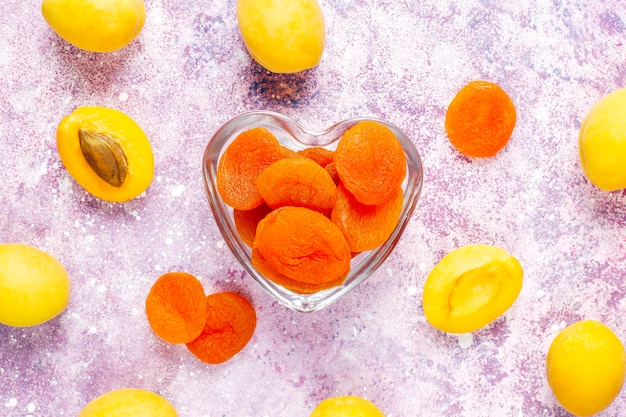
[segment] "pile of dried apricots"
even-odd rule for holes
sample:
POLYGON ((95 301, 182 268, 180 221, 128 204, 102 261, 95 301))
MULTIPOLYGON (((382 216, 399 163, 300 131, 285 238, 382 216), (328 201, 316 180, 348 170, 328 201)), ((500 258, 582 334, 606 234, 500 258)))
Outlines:
MULTIPOLYGON (((402 183, 406 174, 405 152, 391 130, 376 121, 360 121, 342 135, 335 150, 314 147, 295 152, 282 146, 270 131, 259 126, 242 132, 231 142, 219 161, 217 184, 222 200, 231 207, 240 238, 252 248, 252 263, 265 277, 296 293, 312 293, 340 285, 349 273, 351 259, 356 253, 373 250, 386 241, 396 227, 403 207, 402 183)), ((127 115, 111 108, 82 106, 60 121, 57 131, 58 154, 67 170, 86 191, 106 201, 123 202, 136 198, 150 186, 154 170, 151 143, 141 128, 127 115)), ((201 281, 186 272, 171 272, 158 277, 146 298, 145 309, 148 323, 156 335, 168 343, 183 344, 205 363, 219 364, 235 356, 251 340, 257 323, 253 305, 239 294, 230 291, 205 295, 201 281)), ((514 303, 522 288, 523 270, 519 261, 499 247, 477 244, 458 248, 444 257, 429 274, 424 285, 423 306, 425 317, 438 330, 453 333, 472 332, 492 322, 514 303)), ((547 380, 562 406, 577 416, 589 416, 609 406, 619 393, 624 381, 625 360, 623 344, 607 326, 587 319, 567 327, 552 342, 546 360, 547 380)), ((320 62, 326 38, 322 11, 316 0, 237 0, 237 18, 242 38, 252 57, 270 71, 289 73, 314 67, 320 62)), ((58 316, 68 304, 71 280, 58 260, 38 249, 18 244, 1 244, 0 249, 0 323, 11 326, 35 326, 58 316)), ((42 14, 52 29, 67 41, 89 52, 110 52, 126 46, 140 34, 146 15, 144 0, 42 0, 42 14)), ((473 81, 460 90, 446 111, 445 129, 452 146, 467 157, 486 158, 495 156, 510 140, 517 120, 515 104, 502 88, 487 81, 473 81)), ((579 142, 581 164, 587 177, 602 190, 626 189, 626 88, 609 95, 590 110, 581 127, 579 142)), ((123 389, 104 394, 86 405, 78 417, 146 415, 153 417, 172 417, 178 414, 167 400, 146 390, 123 389)), ((320 403, 310 417, 384 416, 377 406, 365 399, 350 396, 330 398, 320 403)))
POLYGON ((349 273, 353 254, 374 249, 387 240, 397 225, 403 205, 402 183, 406 174, 406 162, 403 148, 394 133, 382 123, 373 120, 358 122, 342 134, 335 151, 320 147, 313 147, 297 152, 284 147, 268 129, 261 127, 252 128, 239 133, 223 152, 217 168, 216 183, 219 194, 225 203, 234 209, 234 221, 243 241, 252 247, 252 264, 259 272, 272 281, 296 293, 309 294, 340 285, 349 273))

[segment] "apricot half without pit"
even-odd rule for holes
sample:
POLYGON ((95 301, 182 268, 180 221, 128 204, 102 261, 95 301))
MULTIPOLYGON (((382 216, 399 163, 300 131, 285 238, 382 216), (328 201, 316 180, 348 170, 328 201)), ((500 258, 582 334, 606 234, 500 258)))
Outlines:
POLYGON ((57 130, 57 144, 61 161, 75 180, 88 192, 101 199, 114 202, 123 202, 133 199, 146 190, 152 181, 154 170, 154 163, 151 145, 145 133, 133 119, 118 110, 95 106, 78 107, 74 112, 62 119, 57 130))
POLYGON ((447 254, 431 271, 425 283, 423 297, 423 307, 426 318, 435 327, 442 331, 452 333, 465 333, 474 331, 487 325, 506 311, 518 297, 522 286, 523 270, 518 260, 499 247, 481 244, 461 247, 447 254))

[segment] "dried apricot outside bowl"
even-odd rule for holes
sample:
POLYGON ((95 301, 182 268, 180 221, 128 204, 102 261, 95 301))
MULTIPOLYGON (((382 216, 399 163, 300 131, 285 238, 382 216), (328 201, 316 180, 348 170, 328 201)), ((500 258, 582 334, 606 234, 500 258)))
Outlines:
MULTIPOLYGON (((409 138, 398 128, 384 121, 370 118, 354 118, 340 122, 323 131, 313 131, 305 128, 290 118, 275 112, 263 111, 252 111, 235 116, 218 129, 206 146, 203 158, 203 170, 205 186, 211 210, 226 243, 235 257, 258 284, 280 303, 295 311, 304 312, 311 312, 319 310, 338 300, 370 276, 384 262, 396 245, 409 221, 419 198, 423 181, 423 170, 419 153, 409 138), (286 155, 292 156, 309 148, 321 148, 334 151, 344 133, 357 124, 364 121, 373 121, 384 125, 394 133, 402 147, 406 161, 406 174, 401 185, 403 196, 402 207, 397 224, 387 239, 374 249, 355 254, 350 261, 350 270, 342 282, 329 288, 317 289, 317 284, 310 284, 311 291, 294 291, 269 279, 255 268, 252 261, 252 248, 250 244, 250 230, 240 233, 237 222, 249 228, 252 220, 241 218, 242 212, 234 209, 224 201, 218 187, 218 169, 221 160, 229 146, 241 134, 256 128, 266 129, 275 137, 286 155)), ((259 220, 257 210, 264 213, 270 210, 262 205, 250 211, 255 222, 259 220)), ((274 144, 271 152, 266 153, 273 155, 274 144)))
POLYGON ((125 202, 138 196, 146 190, 152 181, 154 170, 154 161, 151 145, 145 133, 133 119, 121 111, 109 108, 96 106, 84 106, 76 109, 60 121, 56 133, 57 145, 60 158, 65 167, 78 184, 91 194, 101 199, 113 202, 125 202))

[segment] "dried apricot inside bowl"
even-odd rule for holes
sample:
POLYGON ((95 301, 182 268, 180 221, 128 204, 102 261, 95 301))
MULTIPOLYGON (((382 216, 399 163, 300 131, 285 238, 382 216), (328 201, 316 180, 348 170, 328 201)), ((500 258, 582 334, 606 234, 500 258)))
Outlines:
POLYGON ((562 330, 551 343, 546 360, 546 371, 549 384, 556 398, 565 409, 574 415, 580 417, 593 415, 608 407, 619 394, 623 386, 625 374, 625 352, 623 344, 610 328, 602 323, 592 320, 583 320, 575 323, 562 330))
POLYGON ((43 0, 42 7, 42 15, 51 28, 61 37, 77 47, 90 52, 109 52, 117 50, 129 44, 137 37, 144 25, 146 12, 143 0, 43 0))
POLYGON ((114 202, 123 202, 133 199, 145 191, 152 181, 154 170, 154 163, 151 145, 146 135, 136 122, 125 114, 117 110, 103 107, 92 106, 78 108, 60 121, 57 131, 57 144, 61 161, 72 176, 86 191, 101 199, 114 202))
POLYGON ((506 311, 516 300, 522 288, 523 271, 519 261, 502 249, 494 246, 477 244, 461 247, 447 254, 433 269, 428 276, 424 286, 423 305, 425 316, 432 325, 442 331, 453 333, 462 333, 471 332, 487 325, 506 311))
MULTIPOLYGON (((396 127, 380 120, 359 118, 343 121, 322 132, 316 132, 305 129, 289 118, 273 112, 257 111, 239 115, 224 124, 209 141, 204 156, 204 177, 209 202, 218 226, 228 246, 247 272, 268 292, 283 304, 297 311, 307 312, 319 310, 340 298, 374 272, 384 261, 395 246, 408 222, 417 202, 422 187, 422 168, 419 154, 408 137, 396 127), (361 203, 348 191, 344 189, 340 177, 331 171, 339 144, 352 131, 361 132, 361 125, 373 125, 393 137, 400 152, 393 158, 393 172, 402 172, 388 185, 393 192, 373 193, 383 195, 384 202, 372 205, 361 203), (347 234, 345 230, 360 228, 362 233, 347 234)), ((359 173, 375 170, 380 154, 363 152, 360 157, 362 166, 341 175, 358 180, 359 173)))

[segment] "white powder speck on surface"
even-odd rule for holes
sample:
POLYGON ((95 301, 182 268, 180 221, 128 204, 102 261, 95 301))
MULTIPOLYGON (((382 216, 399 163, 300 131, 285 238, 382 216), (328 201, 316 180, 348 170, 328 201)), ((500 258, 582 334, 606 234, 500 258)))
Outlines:
POLYGON ((179 185, 171 189, 171 196, 176 197, 178 197, 182 195, 182 194, 185 190, 185 186, 182 184, 179 185))
POLYGON ((5 404, 6 407, 14 407, 16 406, 18 402, 17 398, 10 398, 5 404))
POLYGON ((103 284, 99 286, 98 285, 97 292, 100 293, 105 293, 107 291, 107 287, 103 284))
POLYGON ((458 342, 461 349, 466 349, 473 345, 473 334, 471 333, 465 333, 463 334, 459 334, 458 337, 458 342))
POLYGON ((118 98, 120 102, 124 102, 128 100, 129 97, 127 93, 123 92, 119 94, 118 98))
POLYGON ((225 245, 225 241, 223 240, 219 240, 216 242, 216 246, 219 248, 223 248, 225 245))
POLYGON ((412 285, 408 287, 408 294, 411 295, 416 295, 418 291, 417 287, 413 285, 412 285))
POLYGON ((539 298, 543 298, 545 295, 545 291, 541 289, 538 289, 536 292, 537 297, 539 298))
POLYGON ((168 237, 168 238, 165 239, 165 244, 169 245, 173 244, 173 239, 168 237))

